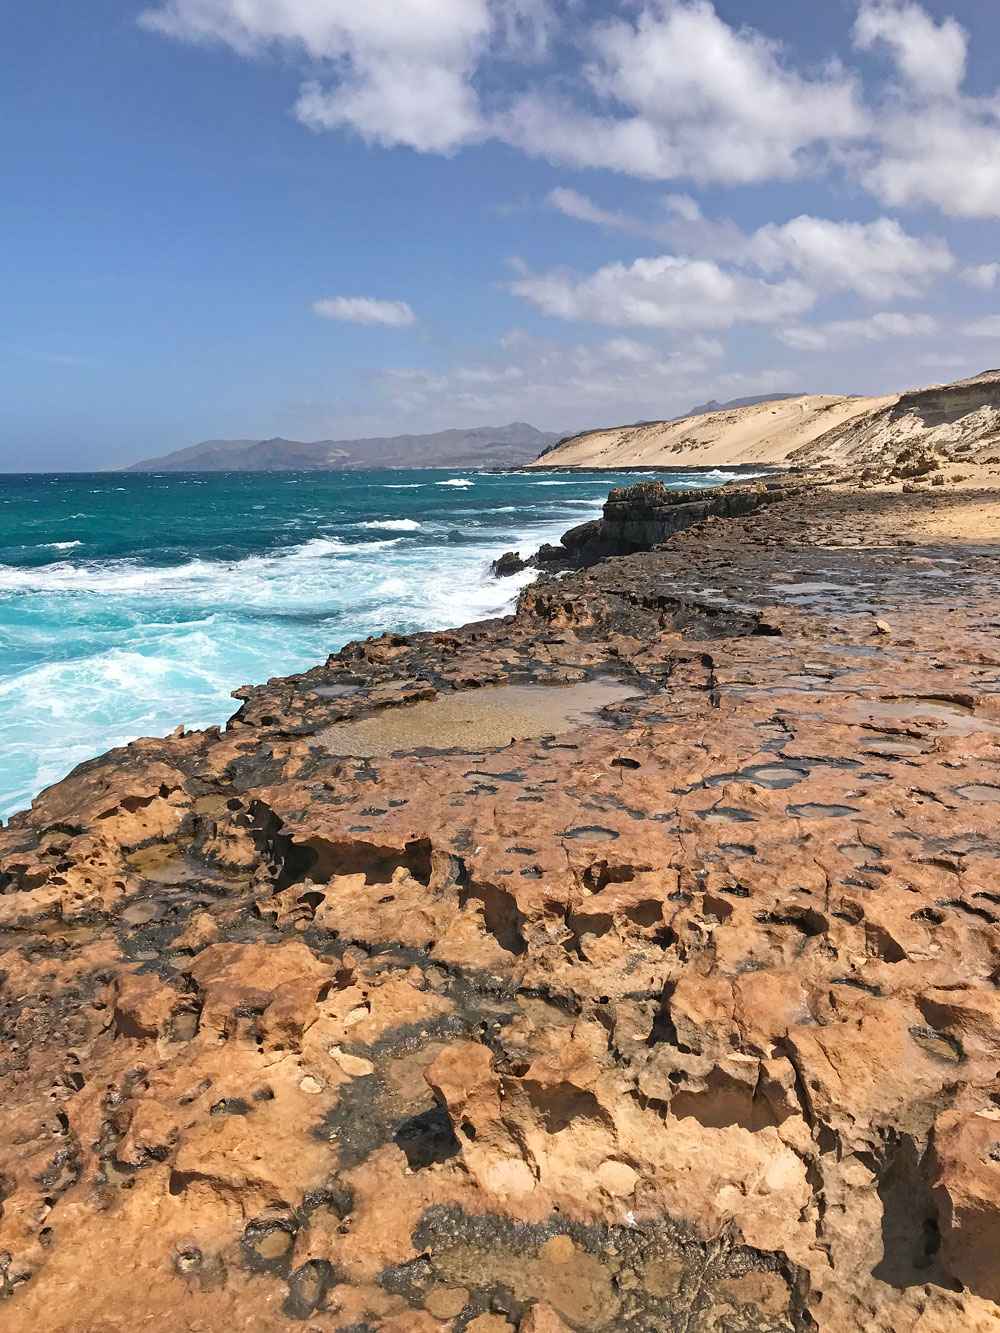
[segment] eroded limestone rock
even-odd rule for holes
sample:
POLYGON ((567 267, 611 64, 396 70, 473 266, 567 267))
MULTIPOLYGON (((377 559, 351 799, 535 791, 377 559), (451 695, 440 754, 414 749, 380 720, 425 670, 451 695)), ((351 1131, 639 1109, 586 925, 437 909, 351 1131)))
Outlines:
POLYGON ((1000 890, 1000 659, 996 655, 997 552, 871 544, 885 507, 937 503, 931 496, 823 484, 749 513, 710 514, 660 548, 528 587, 515 617, 442 633, 355 643, 309 673, 245 690, 230 728, 140 741, 81 767, 1 832, 0 1322, 13 1333, 308 1328, 314 1333, 648 1333, 803 1333, 1000 1333, 995 1253, 1000 1233, 1000 890), (611 678, 627 686, 603 712, 541 734, 457 746, 351 754, 330 744, 338 725, 463 694, 473 711, 496 685, 583 687, 611 678), (888 616, 893 634, 872 636, 873 617, 888 616))

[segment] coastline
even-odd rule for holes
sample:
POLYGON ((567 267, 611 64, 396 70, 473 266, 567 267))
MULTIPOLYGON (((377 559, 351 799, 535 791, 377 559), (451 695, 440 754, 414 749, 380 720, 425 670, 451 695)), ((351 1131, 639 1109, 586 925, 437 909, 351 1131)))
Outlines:
POLYGON ((788 466, 768 463, 678 464, 674 466, 658 465, 625 465, 618 467, 596 465, 547 465, 537 461, 530 469, 509 467, 489 469, 492 474, 528 474, 545 473, 583 475, 605 472, 612 475, 625 474, 673 474, 701 476, 722 472, 735 474, 739 476, 778 475, 793 469, 788 466))
POLYGON ((132 1287, 129 1324, 152 1318, 168 1333, 193 1327, 349 1329, 615 1333, 685 1320, 691 1330, 1000 1330, 1000 1293, 992 1257, 1000 1204, 989 1161, 999 1038, 995 814, 1000 792, 1000 661, 996 649, 995 468, 943 468, 944 485, 837 473, 797 474, 753 512, 703 513, 648 547, 528 584, 513 615, 451 630, 354 642, 313 670, 243 690, 229 729, 143 739, 83 765, 0 831, 0 926, 11 1042, 4 1075, 0 1249, 11 1330, 125 1328, 107 1293, 132 1287), (475 715, 508 688, 581 692, 581 713, 549 737, 502 714, 523 736, 502 747, 475 715), (458 697, 470 703, 463 749, 392 754, 393 717, 458 697), (340 729, 374 718, 389 734, 358 755, 340 729), (629 688, 598 715, 582 704, 596 680, 629 688))
POLYGON ((234 686, 308 668, 345 642, 385 630, 414 632, 504 613, 517 589, 489 578, 489 563, 510 545, 555 542, 570 525, 599 512, 609 487, 628 478, 551 478, 417 470, 409 473, 150 476, 146 474, 0 479, 0 503, 9 519, 0 552, 0 817, 4 820, 80 762, 139 736, 225 723, 233 710, 234 686))

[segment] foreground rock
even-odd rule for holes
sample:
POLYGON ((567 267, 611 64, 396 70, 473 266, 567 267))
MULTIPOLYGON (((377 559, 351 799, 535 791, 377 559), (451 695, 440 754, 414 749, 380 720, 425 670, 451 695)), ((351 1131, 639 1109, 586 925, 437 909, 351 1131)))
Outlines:
POLYGON ((355 643, 311 672, 245 691, 230 729, 141 741, 81 767, 2 831, 2 1107, 0 1111, 0 1310, 3 1329, 114 1333, 128 1329, 576 1333, 1000 1330, 995 1240, 1000 1232, 1000 840, 1000 658, 996 641, 997 547, 955 542, 962 514, 988 513, 997 496, 982 479, 978 491, 816 485, 741 517, 706 516, 662 547, 530 585, 515 617, 442 633, 355 643), (430 750, 437 706, 463 737, 460 749, 430 750))

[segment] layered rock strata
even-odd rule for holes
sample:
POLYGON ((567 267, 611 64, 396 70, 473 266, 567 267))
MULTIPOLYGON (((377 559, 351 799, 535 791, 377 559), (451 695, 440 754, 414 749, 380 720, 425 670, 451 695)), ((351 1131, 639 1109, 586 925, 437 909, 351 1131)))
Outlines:
POLYGON ((494 573, 501 577, 519 572, 525 568, 584 568, 608 557, 644 551, 665 543, 677 533, 713 517, 743 517, 794 493, 800 475, 792 472, 786 477, 753 483, 733 484, 710 490, 674 490, 657 480, 642 482, 628 488, 612 488, 600 519, 590 520, 565 532, 558 547, 548 543, 528 559, 521 559, 519 552, 507 552, 492 564, 494 573))
POLYGON ((314 671, 245 690, 229 728, 140 741, 78 768, 0 833, 0 1061, 0 1325, 10 1333, 307 1329, 315 1333, 528 1333, 1000 1331, 995 1239, 1000 1230, 1000 661, 996 546, 929 543, 911 535, 946 498, 837 484, 801 490, 743 517, 706 516, 662 546, 529 586, 515 616, 447 632, 353 643, 314 671), (439 750, 413 739, 414 711, 467 703, 462 747, 439 750), (551 727, 509 689, 553 692, 551 727), (613 681, 618 702, 592 710, 613 681))

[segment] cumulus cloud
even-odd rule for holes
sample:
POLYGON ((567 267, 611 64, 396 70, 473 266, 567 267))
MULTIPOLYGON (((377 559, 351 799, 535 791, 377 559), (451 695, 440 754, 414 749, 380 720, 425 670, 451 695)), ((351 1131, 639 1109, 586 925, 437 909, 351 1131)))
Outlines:
POLYGON ((883 46, 889 53, 905 83, 923 94, 946 96, 955 94, 965 78, 967 54, 967 34, 954 18, 949 17, 938 23, 918 4, 903 0, 863 0, 854 27, 855 44, 863 51, 883 46))
POLYGON ((582 167, 604 167, 651 179, 689 178, 701 182, 743 183, 798 175, 806 165, 809 151, 817 146, 850 141, 864 132, 865 116, 854 80, 835 62, 811 76, 794 71, 779 44, 749 29, 730 29, 707 0, 655 0, 632 21, 617 19, 597 25, 589 34, 589 59, 581 74, 600 104, 597 111, 587 112, 578 104, 535 93, 516 99, 497 132, 528 152, 582 167))
POLYGON ((505 335, 496 354, 468 360, 444 372, 400 367, 378 373, 375 386, 394 407, 394 419, 446 425, 459 419, 484 422, 523 417, 553 429, 569 429, 681 415, 695 402, 712 396, 723 398, 795 388, 794 374, 782 367, 732 373, 724 368, 724 348, 712 338, 690 337, 682 350, 667 350, 640 339, 620 335, 593 343, 562 344, 517 330, 505 335))
POLYGON ((853 161, 863 186, 889 207, 918 207, 930 204, 949 216, 973 218, 1000 215, 1000 97, 976 98, 963 94, 968 46, 967 34, 951 16, 938 23, 914 0, 862 0, 854 32, 854 43, 862 50, 887 51, 901 82, 882 93, 871 137, 853 161))
POLYGON ((339 297, 317 300, 311 307, 314 313, 327 319, 370 325, 382 325, 392 327, 408 327, 417 323, 415 313, 407 302, 400 300, 382 300, 370 297, 339 297))
POLYGON ((889 207, 918 207, 930 204, 949 216, 961 218, 1000 217, 1000 98, 991 104, 960 103, 927 107, 887 107, 880 133, 880 142, 860 159, 859 174, 864 186, 889 207))
POLYGON ((802 312, 814 304, 815 292, 796 279, 773 284, 738 272, 726 271, 713 261, 667 255, 639 259, 630 264, 612 263, 587 276, 561 270, 540 274, 528 273, 509 284, 510 290, 534 303, 542 312, 559 318, 618 326, 630 326, 675 330, 723 330, 741 322, 772 323, 802 312))
POLYGON ((312 128, 352 128, 370 140, 384 145, 405 144, 422 151, 451 152, 480 134, 481 118, 471 79, 495 32, 495 13, 485 0, 279 0, 166 0, 140 16, 145 26, 184 40, 225 44, 243 56, 259 56, 277 48, 328 68, 329 76, 306 84, 297 106, 299 118, 312 128))
MULTIPOLYGON (((767 274, 791 273, 826 291, 853 291, 873 302, 920 294, 934 279, 951 274, 957 263, 948 244, 942 238, 910 236, 895 219, 881 218, 869 223, 847 222, 802 215, 782 224, 768 224, 752 233, 745 233, 733 221, 705 219, 695 201, 686 196, 669 196, 665 203, 673 216, 663 221, 645 221, 618 210, 607 210, 573 189, 558 188, 548 194, 545 203, 568 216, 613 230, 653 236, 699 257, 732 261, 767 274)), ((993 266, 965 271, 971 285, 990 286, 993 266)))
POLYGON ((798 350, 813 351, 827 350, 834 346, 861 341, 880 341, 910 337, 930 336, 938 331, 937 321, 928 314, 909 315, 896 312, 879 312, 866 319, 857 320, 831 321, 816 326, 791 326, 778 330, 776 336, 787 345, 798 350))
POLYGON ((984 264, 969 266, 963 269, 959 275, 962 281, 969 286, 984 291, 992 290, 1000 276, 1000 263, 993 262, 984 264))
POLYGON ((835 221, 802 215, 781 226, 771 224, 760 229, 749 239, 748 254, 764 271, 779 272, 787 270, 808 276, 811 281, 829 290, 852 290, 864 297, 877 301, 919 294, 930 280, 951 273, 956 262, 947 242, 937 238, 919 238, 907 234, 896 220, 881 218, 868 224, 835 221))
POLYGON ((844 169, 889 208, 931 205, 954 217, 1000 216, 1000 91, 978 99, 963 92, 969 39, 954 18, 935 19, 915 0, 860 0, 852 35, 857 50, 888 58, 888 74, 866 86, 837 60, 810 67, 761 31, 727 25, 709 0, 644 0, 605 20, 575 23, 573 48, 550 40, 570 5, 544 0, 254 0, 159 0, 140 16, 145 26, 178 39, 225 45, 246 58, 276 53, 298 59, 309 75, 296 104, 300 120, 315 129, 350 129, 376 144, 447 154, 492 137, 561 164, 606 169, 644 179, 740 185, 844 169), (556 50, 577 52, 575 68, 552 63, 541 73, 542 63, 556 50))

